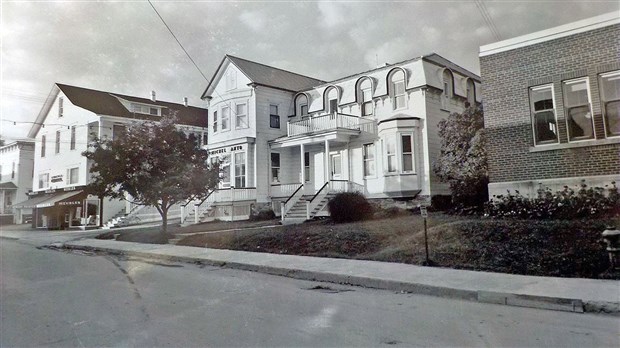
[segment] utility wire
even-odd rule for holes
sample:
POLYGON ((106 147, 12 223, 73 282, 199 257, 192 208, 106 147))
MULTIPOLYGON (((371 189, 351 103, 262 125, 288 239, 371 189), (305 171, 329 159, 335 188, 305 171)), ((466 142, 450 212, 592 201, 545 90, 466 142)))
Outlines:
POLYGON ((492 34, 495 38, 497 41, 501 40, 501 36, 490 15, 485 5, 482 0, 475 0, 475 3, 481 14, 481 15, 488 26, 492 34))

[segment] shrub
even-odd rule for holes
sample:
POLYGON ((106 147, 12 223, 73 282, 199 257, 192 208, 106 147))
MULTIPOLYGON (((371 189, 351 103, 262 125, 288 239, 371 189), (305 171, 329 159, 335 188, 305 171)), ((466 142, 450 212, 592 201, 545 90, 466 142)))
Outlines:
POLYGON ((372 217, 373 210, 371 205, 365 197, 365 196, 360 193, 345 192, 338 194, 328 202, 328 209, 332 220, 337 223, 357 221, 370 218, 372 217))
POLYGON ((446 211, 452 208, 453 208, 452 197, 451 195, 436 195, 431 197, 431 209, 434 211, 446 211))
POLYGON ((271 220, 276 218, 274 211, 272 209, 268 209, 266 210, 262 210, 257 212, 250 215, 250 221, 260 221, 271 220))
POLYGON ((524 219, 573 219, 588 218, 611 217, 620 215, 620 195, 615 183, 606 189, 598 187, 590 188, 583 182, 576 191, 566 186, 561 190, 554 193, 548 188, 539 188, 537 198, 529 198, 522 196, 517 190, 514 194, 496 196, 494 200, 485 203, 485 215, 503 217, 510 217, 524 219))

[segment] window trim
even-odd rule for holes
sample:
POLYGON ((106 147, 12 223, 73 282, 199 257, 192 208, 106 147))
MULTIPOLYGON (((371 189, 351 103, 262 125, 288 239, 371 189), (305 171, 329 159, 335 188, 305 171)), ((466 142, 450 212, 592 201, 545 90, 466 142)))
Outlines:
POLYGON ((247 159, 246 152, 244 151, 236 151, 238 152, 233 152, 231 158, 233 162, 232 168, 233 166, 234 170, 234 175, 231 175, 231 181, 234 181, 235 185, 233 187, 231 182, 231 187, 239 188, 243 188, 247 187, 247 159), (237 172, 237 166, 239 166, 240 165, 244 166, 243 167, 243 175, 239 175, 237 172), (237 155, 243 155, 243 160, 241 164, 237 163, 237 155), (236 186, 237 180, 239 178, 243 178, 243 185, 241 186, 236 186))
POLYGON ((383 138, 382 142, 384 146, 384 171, 385 175, 396 175, 399 173, 398 156, 398 152, 397 133, 395 134, 390 134, 383 138), (394 141, 394 151, 391 155, 389 152, 388 141, 390 140, 394 141), (392 171, 390 171, 390 165, 389 167, 390 162, 389 160, 392 155, 394 157, 395 169, 392 171))
POLYGON ((220 125, 221 127, 220 132, 223 132, 230 131, 231 127, 230 122, 230 110, 231 108, 227 105, 221 107, 220 112, 221 110, 220 121, 220 125), (226 119, 227 126, 228 127, 224 128, 225 121, 226 119), (223 111, 227 110, 228 111, 226 117, 225 116, 226 113, 223 111))
POLYGON ((592 103, 591 90, 588 76, 566 80, 561 81, 563 103, 564 115, 566 128, 567 142, 572 143, 583 141, 592 140, 596 138, 596 133, 593 114, 592 103), (569 107, 568 105, 565 91, 565 87, 569 85, 578 83, 583 81, 586 85, 586 90, 588 101, 587 105, 589 110, 590 116, 590 123, 592 131, 592 137, 576 137, 571 139, 570 123, 569 116, 569 110, 573 108, 586 106, 584 105, 573 106, 569 107))
POLYGON ((367 179, 368 178, 376 178, 377 176, 377 155, 376 150, 377 146, 374 142, 370 143, 362 144, 362 160, 363 158, 362 169, 363 177, 367 179), (366 174, 366 163, 371 161, 374 162, 374 173, 370 174, 366 174), (368 146, 372 146, 373 159, 366 158, 366 154, 367 153, 366 149, 368 146))
POLYGON ((279 108, 278 104, 270 104, 269 107, 269 113, 270 117, 269 120, 269 124, 270 128, 277 129, 281 129, 281 121, 279 113, 279 108), (276 107, 276 114, 272 114, 272 107, 276 107), (273 120, 277 120, 277 126, 273 126, 273 120))
POLYGON ((72 167, 67 169, 67 185, 75 185, 79 184, 79 167, 72 167), (71 173, 74 169, 77 173, 75 182, 70 179, 72 178, 71 173))
POLYGON ((415 155, 415 147, 414 132, 398 132, 399 145, 400 163, 399 167, 400 171, 399 172, 403 174, 416 174, 415 155), (410 136, 411 152, 405 153, 403 147, 402 148, 403 142, 403 136, 410 136), (412 168, 409 172, 404 169, 404 157, 406 154, 411 155, 411 160, 412 168))
POLYGON ((546 84, 533 86, 528 87, 528 94, 530 113, 530 121, 532 129, 533 142, 535 147, 543 146, 556 145, 560 143, 558 120, 556 109, 557 104, 555 98, 555 89, 553 83, 546 84), (541 90, 547 88, 551 88, 551 93, 553 105, 553 109, 552 109, 554 116, 556 128, 556 141, 548 141, 538 142, 536 137, 535 114, 534 104, 532 98, 532 91, 536 91, 541 90))
POLYGON ((616 138, 620 137, 620 132, 615 134, 608 131, 607 111, 606 104, 612 102, 620 102, 620 94, 618 99, 606 100, 604 96, 604 87, 602 79, 605 77, 611 77, 618 76, 620 79, 620 70, 615 70, 598 74, 597 79, 599 91, 599 97, 601 104, 601 113, 603 117, 603 123, 605 138, 616 138))
POLYGON ((281 183, 280 176, 281 178, 281 154, 278 152, 271 151, 273 152, 270 152, 269 163, 270 172, 269 174, 270 178, 270 182, 273 184, 277 184, 281 183), (273 164, 273 158, 274 154, 278 156, 278 165, 276 168, 273 164), (278 175, 276 180, 273 179, 276 178, 273 174, 274 173, 274 169, 278 169, 277 170, 278 175))
POLYGON ((304 169, 305 173, 304 174, 305 178, 305 182, 310 182, 311 180, 310 176, 311 174, 311 159, 310 152, 305 151, 304 154, 304 169), (307 160, 309 161, 306 161, 306 157, 307 155, 307 160))
POLYGON ((399 110, 406 109, 407 107, 407 97, 405 80, 404 71, 402 79, 395 80, 393 75, 392 74, 391 81, 391 86, 393 91, 392 96, 392 104, 393 110, 399 110), (402 83, 402 94, 396 94, 397 92, 397 84, 400 84, 398 83, 402 83), (403 97, 403 106, 399 107, 397 101, 399 97, 403 97))
POLYGON ((249 128, 248 106, 248 102, 241 102, 236 104, 235 105, 235 129, 245 129, 249 128), (240 126, 238 121, 240 116, 245 116, 245 126, 240 126), (244 107, 245 105, 245 113, 243 114, 239 114, 238 109, 238 107, 243 105, 244 107))
POLYGON ((38 179, 38 188, 41 189, 45 189, 49 188, 50 180, 49 182, 50 177, 49 172, 45 172, 47 173, 40 173, 38 179), (46 179, 46 180, 44 183, 42 180, 43 175, 46 179))

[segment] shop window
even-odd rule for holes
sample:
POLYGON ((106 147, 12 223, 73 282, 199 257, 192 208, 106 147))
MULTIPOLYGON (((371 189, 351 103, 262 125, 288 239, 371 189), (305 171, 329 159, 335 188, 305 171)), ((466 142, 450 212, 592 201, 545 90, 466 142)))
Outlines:
POLYGON ((604 123, 607 136, 620 136, 620 70, 600 75, 599 79, 601 103, 604 119, 604 123))
POLYGON ((271 104, 273 105, 270 105, 270 127, 273 128, 280 128, 280 117, 278 111, 278 107, 279 106, 271 104))
POLYGON ((236 128, 247 128, 248 126, 247 105, 247 104, 243 103, 245 104, 237 104, 236 107, 236 128))
POLYGON ((75 150, 76 146, 76 126, 71 126, 70 141, 70 148, 71 150, 75 150))
POLYGON ((569 140, 580 140, 593 138, 593 119, 591 111, 590 102, 589 83, 587 78, 568 81, 563 82, 562 87, 563 89, 564 103, 569 140))
POLYGON ((372 177, 376 175, 375 166, 376 166, 375 157, 375 145, 371 143, 372 144, 363 144, 363 153, 364 177, 372 177))
POLYGON ((555 112, 553 94, 553 89, 552 85, 545 85, 547 86, 542 86, 530 88, 530 103, 535 140, 535 144, 539 144, 558 143, 558 133, 557 122, 555 112))
POLYGON ((271 172, 272 182, 277 183, 281 182, 280 181, 280 154, 278 153, 272 152, 271 155, 271 172))
POLYGON ((234 154, 235 177, 235 183, 234 187, 239 188, 246 186, 246 173, 245 156, 245 152, 239 152, 234 154))
POLYGON ((78 184, 79 180, 79 168, 77 167, 73 168, 71 168, 67 170, 67 182, 69 185, 73 185, 78 184))

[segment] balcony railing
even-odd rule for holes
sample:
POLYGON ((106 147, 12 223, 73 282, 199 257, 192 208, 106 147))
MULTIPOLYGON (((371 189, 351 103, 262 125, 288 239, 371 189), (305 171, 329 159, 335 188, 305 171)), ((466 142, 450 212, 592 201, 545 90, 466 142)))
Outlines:
POLYGON ((294 193, 299 187, 301 183, 289 183, 287 184, 271 184, 271 194, 270 192, 271 197, 288 197, 294 193))
POLYGON ((355 130, 368 133, 375 134, 377 133, 377 125, 374 120, 361 118, 356 116, 344 114, 335 113, 326 115, 313 117, 303 120, 288 123, 288 136, 292 136, 330 130, 345 129, 355 130))

